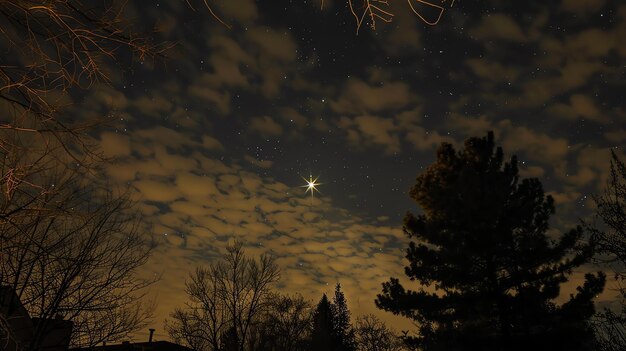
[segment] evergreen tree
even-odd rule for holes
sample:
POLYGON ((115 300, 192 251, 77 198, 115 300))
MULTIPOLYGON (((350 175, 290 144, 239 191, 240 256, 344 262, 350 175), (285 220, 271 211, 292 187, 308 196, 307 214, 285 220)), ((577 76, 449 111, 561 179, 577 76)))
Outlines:
POLYGON ((316 307, 313 316, 313 326, 312 330, 310 350, 326 350, 330 351, 337 350, 336 340, 337 340, 334 322, 333 308, 325 293, 316 307))
POLYGON ((588 261, 592 253, 591 246, 581 243, 583 232, 581 228, 570 230, 556 239, 548 238, 549 218, 555 211, 552 197, 545 195, 538 179, 519 179, 516 156, 505 164, 501 147, 494 150, 493 133, 484 138, 472 138, 466 141, 464 151, 456 152, 451 144, 443 143, 437 153, 437 161, 419 176, 409 195, 422 207, 423 213, 417 216, 409 213, 405 218, 404 230, 413 240, 405 253, 409 264, 405 269, 405 275, 421 284, 415 291, 405 289, 395 277, 384 283, 382 292, 376 299, 376 307, 410 318, 420 326, 418 336, 406 338, 408 342, 425 350, 591 350, 594 346, 594 337, 588 321, 594 312, 592 298, 603 290, 605 277, 602 273, 586 275, 586 282, 565 304, 557 305, 554 301, 560 294, 560 285, 567 281, 572 270, 588 261))
POLYGON ((345 351, 353 351, 356 349, 355 334, 350 322, 350 314, 344 294, 341 290, 340 284, 338 283, 335 289, 335 293, 332 306, 333 312, 335 329, 337 338, 338 350, 345 351))

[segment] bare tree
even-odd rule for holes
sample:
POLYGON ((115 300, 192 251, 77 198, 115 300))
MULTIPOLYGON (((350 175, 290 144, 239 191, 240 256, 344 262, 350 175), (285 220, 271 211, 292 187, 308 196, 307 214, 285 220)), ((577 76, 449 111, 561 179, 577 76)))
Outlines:
MULTIPOLYGON (((127 48, 137 53, 140 59, 162 52, 168 46, 163 44, 151 44, 147 39, 132 32, 129 24, 124 16, 124 2, 111 1, 94 3, 75 0, 48 0, 44 1, 24 0, 0 0, 0 45, 9 52, 0 61, 0 99, 37 115, 42 122, 47 121, 47 125, 58 131, 69 130, 55 117, 59 106, 54 104, 55 98, 73 88, 86 88, 99 81, 108 81, 107 61, 115 61, 121 47, 127 48)), ((20 128, 18 123, 6 123, 2 128, 20 128)))
MULTIPOLYGON (((138 278, 137 271, 146 261, 151 251, 151 240, 140 227, 139 217, 131 210, 132 204, 127 193, 119 193, 109 188, 108 184, 73 162, 61 163, 58 158, 50 155, 47 146, 44 154, 38 156, 40 168, 37 173, 29 173, 22 181, 38 185, 34 187, 19 187, 10 193, 11 202, 3 203, 4 211, 9 214, 0 224, 0 285, 11 287, 32 317, 38 317, 40 322, 35 325, 34 336, 27 348, 35 351, 46 335, 49 321, 60 318, 73 322, 72 346, 90 346, 102 341, 125 337, 142 326, 150 312, 150 308, 139 303, 143 290, 151 281, 138 278)), ((34 157, 33 152, 22 156, 26 159, 34 157)), ((7 193, 6 185, 2 190, 7 193)))
MULTIPOLYGON (((137 307, 139 292, 148 282, 137 279, 134 273, 145 261, 149 252, 137 219, 129 212, 130 204, 127 194, 121 196, 103 187, 91 186, 84 189, 86 179, 93 180, 102 159, 86 133, 106 119, 75 122, 63 115, 63 109, 73 91, 90 88, 98 82, 108 83, 111 70, 118 64, 123 52, 131 52, 141 60, 158 57, 172 45, 162 42, 151 43, 148 36, 136 34, 125 13, 126 1, 38 0, 0 0, 0 168, 0 284, 12 286, 33 315, 45 318, 60 316, 72 320, 75 326, 74 345, 88 345, 100 340, 123 337, 142 324, 148 310, 137 307)), ((0 337, 12 337, 6 323, 0 323, 0 337)), ((207 1, 202 1, 210 13, 219 20, 207 1)), ((44 330, 43 326, 36 333, 39 340, 44 330)))
POLYGON ((171 337, 178 342, 184 342, 197 350, 219 350, 227 339, 238 350, 243 351, 251 341, 252 330, 255 323, 261 316, 267 306, 272 284, 279 280, 279 270, 271 256, 263 255, 257 260, 246 257, 241 241, 227 247, 227 251, 220 260, 206 267, 198 267, 186 284, 186 291, 190 299, 185 308, 176 309, 171 315, 172 320, 166 323, 166 328, 171 337))
POLYGON ((269 298, 265 313, 261 320, 257 325, 257 337, 258 341, 255 349, 262 350, 270 350, 293 351, 305 350, 309 341, 312 327, 312 320, 313 312, 311 303, 298 294, 293 296, 283 295, 275 293, 269 298))
POLYGON ((219 280, 223 278, 215 265, 207 267, 198 267, 186 283, 186 292, 190 300, 184 309, 178 307, 171 315, 173 322, 166 323, 166 328, 171 337, 179 342, 183 341, 195 350, 219 350, 221 343, 221 338, 229 325, 229 318, 227 314, 226 301, 222 298, 222 294, 219 289, 219 280))
MULTIPOLYGON (((71 123, 69 118, 63 118, 62 111, 68 94, 76 89, 87 88, 100 81, 108 82, 109 64, 114 63, 121 47, 135 51, 141 59, 160 54, 168 45, 151 45, 145 38, 133 34, 123 15, 123 7, 114 2, 87 3, 79 0, 51 0, 41 1, 19 0, 0 0, 0 47, 4 53, 0 57, 0 136, 0 186, 2 190, 0 197, 0 224, 5 225, 18 221, 19 217, 53 212, 39 210, 37 197, 46 197, 50 192, 49 178, 39 176, 59 165, 72 164, 84 170, 97 171, 91 165, 100 161, 96 150, 85 133, 102 121, 98 120, 71 123)), ((57 181, 55 191, 63 181, 57 181)))
POLYGON ((600 221, 596 226, 586 226, 592 234, 591 239, 595 244, 599 254, 596 258, 600 263, 605 265, 614 272, 614 276, 619 294, 622 298, 621 302, 621 310, 616 311, 607 309, 597 314, 595 320, 596 330, 602 350, 609 351, 626 349, 626 288, 623 284, 626 276, 626 166, 617 156, 612 149, 611 154, 610 175, 604 193, 593 197, 597 207, 597 216, 600 221))
MULTIPOLYGON (((372 30, 376 30, 378 22, 391 23, 395 15, 390 8, 391 0, 347 0, 347 4, 350 11, 355 20, 357 36, 363 24, 369 26, 372 30)), ((455 0, 408 0, 408 7, 416 16, 427 25, 434 26, 438 24, 447 8, 454 6, 455 0)), ((321 8, 324 9, 325 1, 320 0, 321 8)))
POLYGON ((403 349, 402 343, 398 336, 379 319, 375 315, 370 314, 357 317, 355 328, 357 345, 357 351, 398 351, 403 349))
POLYGON ((624 268, 626 264, 626 165, 619 159, 614 151, 611 151, 611 156, 610 175, 604 193, 593 197, 597 207, 597 215, 601 222, 601 226, 591 227, 593 241, 602 257, 597 257, 603 262, 611 265, 616 275, 622 279, 626 278, 626 272, 624 268))

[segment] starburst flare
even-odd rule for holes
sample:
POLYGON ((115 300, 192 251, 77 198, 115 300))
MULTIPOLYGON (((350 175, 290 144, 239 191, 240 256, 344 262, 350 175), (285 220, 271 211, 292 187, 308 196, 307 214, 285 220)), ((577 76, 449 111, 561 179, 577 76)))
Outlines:
POLYGON ((305 194, 309 193, 310 191, 311 195, 312 200, 314 197, 314 193, 315 191, 320 192, 317 188, 317 186, 321 185, 323 183, 317 183, 318 178, 320 177, 313 178, 311 174, 307 180, 304 176, 303 179, 307 184, 306 184, 300 187, 306 187, 305 194))

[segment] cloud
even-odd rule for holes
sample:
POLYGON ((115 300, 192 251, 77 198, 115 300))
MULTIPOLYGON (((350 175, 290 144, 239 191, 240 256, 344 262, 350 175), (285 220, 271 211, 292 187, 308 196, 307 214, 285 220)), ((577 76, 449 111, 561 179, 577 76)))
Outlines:
POLYGON ((498 126, 503 134, 501 138, 503 147, 509 152, 514 153, 521 151, 530 159, 536 160, 545 164, 555 163, 564 159, 569 151, 569 144, 567 140, 563 138, 555 138, 543 133, 534 130, 527 127, 516 127, 510 121, 506 120, 499 123, 498 126))
POLYGON ((155 117, 159 117, 170 112, 173 106, 171 102, 165 97, 159 94, 154 94, 153 96, 149 96, 145 95, 133 100, 133 106, 136 110, 141 112, 141 114, 155 117))
POLYGON ((197 96, 202 97, 216 104, 224 114, 231 110, 225 107, 230 100, 230 95, 226 95, 224 88, 240 88, 246 91, 260 92, 265 97, 274 98, 278 97, 282 86, 287 85, 286 74, 296 66, 297 44, 289 32, 251 24, 236 37, 240 40, 236 40, 230 36, 216 34, 207 41, 211 54, 207 60, 208 67, 212 70, 212 73, 206 73, 199 79, 190 92, 197 96))
POLYGON ((561 161, 567 156, 570 151, 570 143, 564 138, 553 137, 547 134, 525 126, 518 126, 513 121, 506 119, 498 121, 491 121, 485 115, 477 118, 469 118, 459 115, 453 115, 448 123, 451 128, 454 127, 467 137, 478 136, 483 136, 489 131, 494 131, 496 137, 496 141, 500 142, 506 152, 512 154, 523 154, 527 160, 532 160, 547 165, 553 165, 561 161))
MULTIPOLYGON (((578 189, 590 189, 596 193, 603 191, 610 174, 610 149, 605 147, 601 147, 589 145, 578 145, 575 163, 566 168, 561 169, 561 171, 555 174, 568 185, 574 186, 578 189)), ((613 149, 617 154, 620 159, 625 160, 624 151, 619 149, 613 149)))
POLYGON ((563 38, 557 38, 553 36, 545 36, 539 43, 544 50, 549 50, 551 55, 547 55, 540 61, 557 66, 561 60, 565 59, 570 61, 579 62, 601 57, 609 53, 611 49, 616 47, 616 39, 611 32, 596 28, 590 28, 571 33, 563 38))
POLYGON ((347 138, 348 142, 357 147, 372 146, 382 146, 387 154, 392 154, 400 151, 400 140, 396 132, 398 129, 393 120, 379 117, 366 115, 367 116, 358 116, 354 118, 342 117, 338 122, 339 127, 343 129, 347 132, 347 138))
POLYGON ((223 87, 223 86, 232 88, 241 87, 248 87, 249 83, 247 78, 241 70, 239 66, 239 62, 233 60, 225 55, 214 55, 210 58, 209 62, 212 66, 214 73, 210 74, 205 74, 203 78, 206 82, 208 86, 223 87))
POLYGON ((434 130, 428 130, 424 127, 416 126, 410 130, 407 134, 407 141, 413 145, 416 150, 425 151, 431 151, 437 149, 443 142, 452 143, 455 141, 452 137, 441 135, 438 131, 434 130))
POLYGON ((282 119, 287 122, 294 125, 299 129, 303 129, 307 124, 307 118, 302 114, 295 109, 291 107, 280 107, 277 115, 282 119))
POLYGON ((606 0, 563 0, 561 4, 561 9, 564 11, 574 13, 580 15, 585 15, 592 14, 598 11, 604 7, 606 3, 606 0))
POLYGON ((102 109, 106 111, 117 110, 124 110, 129 104, 128 100, 124 94, 107 85, 98 85, 92 92, 90 96, 91 101, 88 99, 85 103, 93 108, 95 104, 98 104, 102 109))
POLYGON ((512 82, 516 81, 520 74, 520 70, 515 67, 502 65, 502 63, 484 58, 473 58, 467 60, 466 63, 472 70, 475 75, 479 77, 485 82, 494 82, 498 83, 507 82, 512 82))
POLYGON ((626 129, 621 129, 619 128, 617 129, 605 132, 604 136, 606 140, 615 145, 626 145, 626 129))
POLYGON ((149 201, 162 202, 169 202, 174 200, 180 197, 180 193, 178 189, 164 182, 157 181, 153 180, 140 180, 133 183, 134 187, 139 191, 141 198, 149 201))
POLYGON ((268 169, 272 167, 273 163, 273 161, 267 160, 258 160, 252 156, 246 155, 245 154, 244 159, 249 162, 249 163, 261 168, 268 169))
POLYGON ((251 0, 239 0, 235 2, 233 1, 220 1, 217 7, 226 19, 232 19, 233 23, 243 26, 254 22, 258 17, 258 10, 256 4, 251 0))
POLYGON ((602 123, 608 123, 610 121, 602 112, 592 99, 588 96, 580 94, 572 94, 569 99, 569 103, 558 103, 549 107, 547 111, 550 115, 570 120, 585 119, 602 123))
POLYGON ((400 110, 407 106, 414 98, 410 91, 409 87, 406 83, 396 82, 383 83, 377 86, 373 86, 359 79, 352 78, 347 81, 341 96, 335 101, 330 102, 331 108, 336 112, 342 114, 353 114, 361 112, 380 112, 386 110, 400 110))
POLYGON ((175 185, 183 195, 189 198, 193 198, 197 197, 202 198, 207 198, 213 195, 217 195, 219 192, 217 187, 215 178, 206 175, 202 176, 187 172, 183 172, 176 175, 175 185))
POLYGON ((521 177, 528 178, 542 178, 545 174, 545 169, 541 167, 537 166, 527 166, 523 164, 519 166, 519 172, 521 177))
POLYGON ((215 138, 206 135, 202 137, 202 145, 205 149, 214 150, 222 150, 225 148, 224 147, 220 141, 215 138))
POLYGON ((524 42, 528 39, 520 27, 513 18, 505 14, 497 14, 489 14, 484 16, 478 26, 477 26, 469 30, 470 35, 476 39, 483 40, 487 39, 517 42, 524 42))
MULTIPOLYGON (((532 14, 522 28, 521 23, 504 14, 490 14, 483 17, 477 26, 469 30, 470 37, 480 40, 479 44, 483 47, 482 54, 466 58, 466 65, 482 88, 467 92, 457 101, 455 111, 459 111, 471 101, 493 109, 479 113, 504 114, 530 108, 534 114, 545 114, 568 119, 579 113, 573 110, 573 103, 585 108, 586 119, 592 118, 600 122, 606 114, 601 105, 597 106, 600 111, 592 111, 589 102, 578 97, 583 89, 599 89, 600 77, 618 75, 617 67, 609 58, 612 54, 624 52, 623 45, 619 45, 619 38, 626 33, 626 6, 622 6, 616 11, 620 14, 601 28, 585 21, 566 31, 554 31, 549 19, 559 15, 557 9, 547 6, 532 14), (507 41, 501 45, 493 45, 493 40, 507 41), (573 100, 566 104, 562 99, 574 96, 573 100), (462 104, 460 99, 466 99, 466 103, 462 104)), ((562 8, 579 13, 583 11, 595 11, 603 6, 604 1, 563 1, 562 8)))
MULTIPOLYGON (((198 142, 194 140, 194 137, 176 130, 161 126, 152 128, 135 130, 132 135, 139 143, 139 144, 151 146, 158 145, 167 147, 172 149, 179 150, 185 147, 197 146, 198 142)), ((137 147, 141 147, 141 145, 137 145, 137 147)))
POLYGON ((267 27, 254 27, 246 32, 246 34, 252 43, 259 48, 266 57, 271 60, 276 60, 280 63, 287 62, 291 62, 295 60, 297 52, 297 47, 293 39, 288 32, 284 31, 280 32, 274 29, 267 27))
POLYGON ((421 21, 417 21, 415 16, 412 11, 407 11, 407 4, 402 2, 390 2, 389 10, 395 15, 392 23, 381 28, 374 38, 380 43, 380 47, 388 54, 394 56, 399 56, 406 55, 407 52, 416 52, 423 47, 424 43, 422 40, 421 25, 421 21))
POLYGON ((487 131, 494 131, 496 127, 495 126, 493 121, 489 119, 486 115, 477 116, 477 117, 472 116, 468 116, 454 113, 451 117, 448 122, 448 127, 461 131, 464 136, 480 136, 485 135, 487 131))
POLYGON ((230 93, 211 87, 209 83, 204 81, 204 84, 201 80, 191 85, 188 89, 188 93, 192 96, 200 99, 204 102, 212 104, 221 114, 228 114, 231 110, 230 104, 231 100, 231 96, 230 93))
POLYGON ((275 122, 271 117, 267 116, 263 116, 261 117, 255 117, 251 119, 249 125, 249 129, 254 132, 259 134, 263 137, 273 137, 280 136, 283 132, 282 126, 275 122))
POLYGON ((100 135, 100 146, 105 156, 112 157, 125 156, 129 156, 131 151, 129 137, 119 133, 105 132, 100 135))

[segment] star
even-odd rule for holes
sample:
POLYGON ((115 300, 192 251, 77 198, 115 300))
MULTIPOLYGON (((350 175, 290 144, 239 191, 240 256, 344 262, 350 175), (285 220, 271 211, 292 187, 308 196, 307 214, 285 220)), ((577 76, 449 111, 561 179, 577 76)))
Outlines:
POLYGON ((314 193, 315 191, 320 192, 317 188, 317 186, 323 184, 321 183, 317 183, 318 178, 317 176, 314 180, 311 174, 308 180, 306 178, 302 177, 303 179, 307 184, 300 187, 306 187, 305 194, 310 191, 312 199, 314 198, 314 193))

